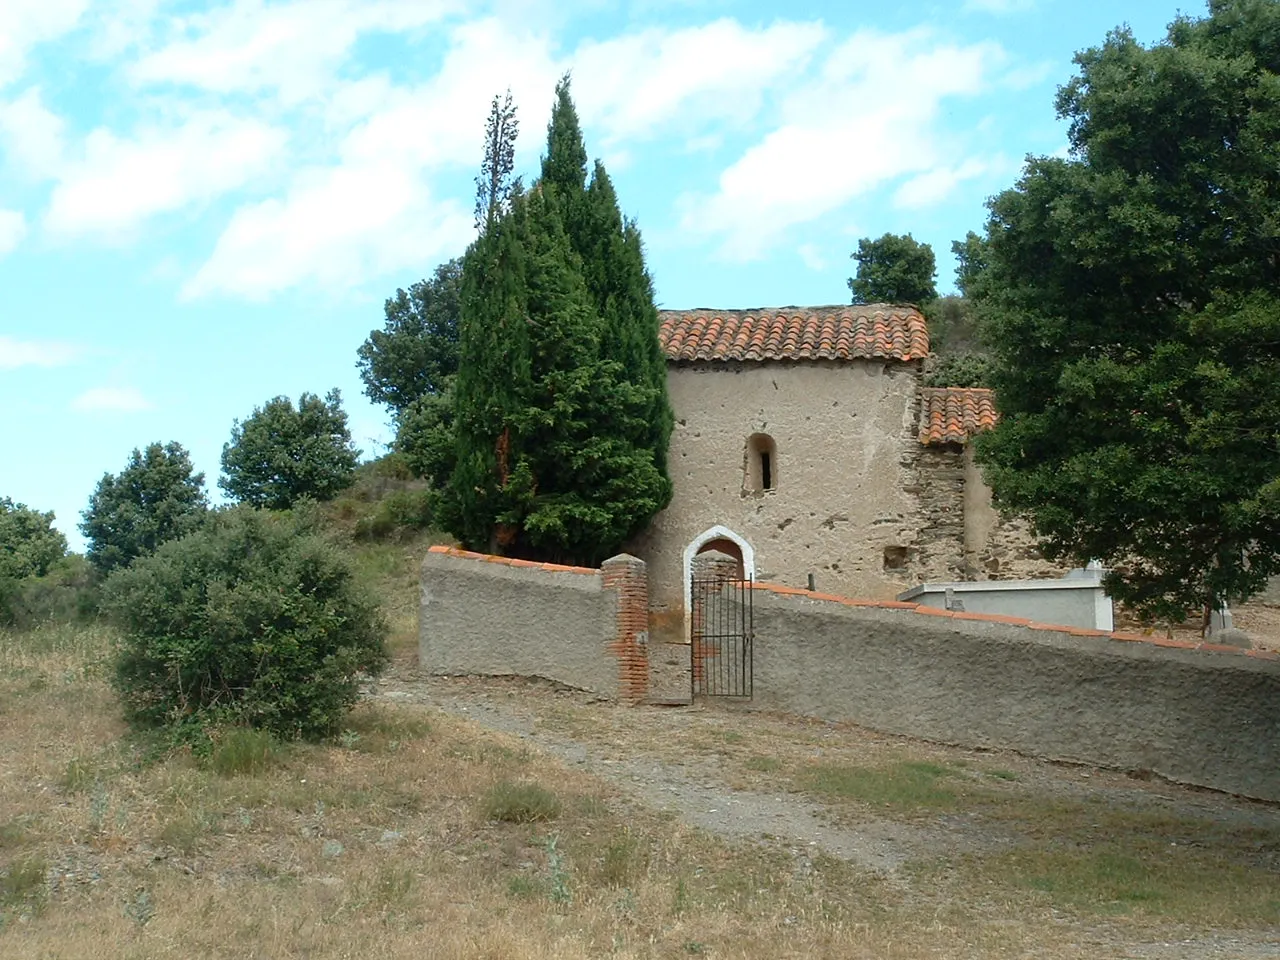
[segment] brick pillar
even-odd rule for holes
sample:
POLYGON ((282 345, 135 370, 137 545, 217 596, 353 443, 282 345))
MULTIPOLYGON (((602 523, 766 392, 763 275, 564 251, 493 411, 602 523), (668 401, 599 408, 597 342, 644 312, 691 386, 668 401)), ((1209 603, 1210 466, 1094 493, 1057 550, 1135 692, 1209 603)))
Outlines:
POLYGON ((601 566, 604 589, 614 591, 617 600, 616 635, 609 648, 619 660, 619 699, 635 704, 644 702, 648 695, 649 677, 648 650, 648 590, 646 564, 638 558, 626 554, 622 554, 605 561, 601 566))

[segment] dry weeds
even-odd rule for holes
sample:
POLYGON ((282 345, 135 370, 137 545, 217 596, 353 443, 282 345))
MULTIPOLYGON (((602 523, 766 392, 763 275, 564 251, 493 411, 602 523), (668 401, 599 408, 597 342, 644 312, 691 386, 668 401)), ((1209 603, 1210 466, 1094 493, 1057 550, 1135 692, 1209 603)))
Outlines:
MULTIPOLYGON (((605 755, 661 757, 737 787, 821 798, 836 823, 879 818, 968 826, 983 843, 918 858, 899 876, 884 877, 788 844, 733 845, 631 801, 617 786, 521 741, 429 706, 407 702, 364 704, 334 743, 270 750, 261 764, 227 765, 225 775, 186 754, 155 758, 127 737, 105 677, 108 631, 63 627, 17 636, 0 633, 0 958, 89 957, 339 958, 834 957, 918 958, 1127 956, 1130 944, 1188 938, 1202 946, 1230 933, 1234 954, 1188 946, 1187 956, 1264 956, 1280 920, 1280 819, 1274 810, 1107 775, 918 744, 851 728, 718 709, 630 710, 508 685, 476 685, 477 696, 520 700, 534 725, 574 738, 605 755), (485 800, 504 784, 528 784, 555 795, 556 817, 516 823, 488 818, 485 800)), ((393 547, 367 559, 366 574, 414 597, 409 548, 393 547)), ((412 662, 412 600, 389 608, 399 665, 412 662)))

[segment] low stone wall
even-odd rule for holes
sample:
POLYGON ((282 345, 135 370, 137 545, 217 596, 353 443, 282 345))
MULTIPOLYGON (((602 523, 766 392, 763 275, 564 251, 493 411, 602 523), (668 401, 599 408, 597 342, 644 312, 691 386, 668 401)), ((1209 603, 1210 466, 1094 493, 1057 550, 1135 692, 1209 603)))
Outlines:
POLYGON ((761 708, 854 722, 878 730, 973 747, 1009 748, 1032 756, 1155 773, 1166 779, 1280 802, 1280 659, 1273 654, 1208 644, 1188 644, 1134 635, 1040 625, 1021 618, 951 612, 907 603, 863 602, 758 584, 754 607, 754 704, 761 708))
POLYGON ((445 547, 432 547, 422 562, 419 628, 419 652, 421 668, 437 675, 512 675, 544 678, 609 697, 638 702, 648 689, 647 654, 648 596, 644 562, 629 556, 614 557, 597 569, 544 564, 467 552, 445 547))

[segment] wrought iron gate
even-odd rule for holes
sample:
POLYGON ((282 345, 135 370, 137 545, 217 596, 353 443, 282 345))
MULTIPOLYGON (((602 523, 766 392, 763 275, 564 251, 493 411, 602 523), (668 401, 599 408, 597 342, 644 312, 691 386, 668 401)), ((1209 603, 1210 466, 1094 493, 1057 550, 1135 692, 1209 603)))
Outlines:
POLYGON ((692 689, 694 695, 751 698, 753 694, 753 605, 750 579, 692 579, 691 635, 692 689))

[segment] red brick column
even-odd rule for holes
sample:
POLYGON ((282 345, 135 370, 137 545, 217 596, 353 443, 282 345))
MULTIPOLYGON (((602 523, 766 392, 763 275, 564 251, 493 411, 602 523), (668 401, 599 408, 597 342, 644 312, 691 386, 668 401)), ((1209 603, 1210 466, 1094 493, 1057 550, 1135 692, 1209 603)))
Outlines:
POLYGON ((646 564, 637 558, 624 553, 605 561, 601 566, 603 589, 614 591, 617 599, 617 622, 615 639, 608 646, 619 660, 619 699, 635 704, 644 702, 647 698, 649 682, 648 647, 648 623, 649 613, 646 564))

